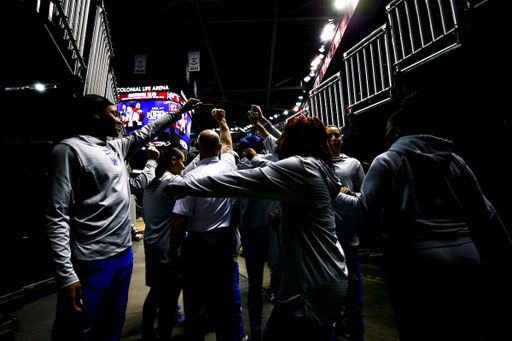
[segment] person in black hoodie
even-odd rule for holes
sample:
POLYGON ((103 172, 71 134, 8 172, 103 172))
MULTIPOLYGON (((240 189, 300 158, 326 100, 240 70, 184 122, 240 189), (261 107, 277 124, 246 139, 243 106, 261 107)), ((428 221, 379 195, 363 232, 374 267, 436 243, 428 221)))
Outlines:
POLYGON ((433 111, 430 100, 418 92, 405 98, 401 108, 390 117, 387 123, 386 138, 389 150, 376 157, 367 174, 359 197, 341 194, 336 202, 337 208, 352 212, 360 217, 366 217, 373 213, 382 214, 384 234, 387 241, 386 259, 387 281, 400 340, 482 340, 482 335, 480 315, 482 311, 481 298, 482 291, 481 258, 474 241, 491 239, 495 245, 510 253, 512 242, 496 211, 484 195, 474 175, 464 160, 453 152, 454 142, 430 135, 433 111))

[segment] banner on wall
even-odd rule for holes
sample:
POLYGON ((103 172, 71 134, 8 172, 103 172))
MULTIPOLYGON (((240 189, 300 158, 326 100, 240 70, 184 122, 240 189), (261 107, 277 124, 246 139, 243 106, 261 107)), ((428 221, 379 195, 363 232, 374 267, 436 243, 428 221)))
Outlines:
POLYGON ((145 55, 135 55, 135 61, 134 74, 145 74, 146 72, 146 63, 147 55, 143 54, 145 55))
POLYGON ((200 71, 200 51, 189 51, 188 54, 188 68, 189 72, 200 71))

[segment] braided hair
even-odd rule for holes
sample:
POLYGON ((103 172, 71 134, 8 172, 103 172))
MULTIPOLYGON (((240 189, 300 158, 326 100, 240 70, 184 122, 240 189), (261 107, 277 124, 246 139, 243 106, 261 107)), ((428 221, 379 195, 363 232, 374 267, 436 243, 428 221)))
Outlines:
POLYGON ((172 157, 176 157, 176 159, 180 159, 180 158, 184 157, 184 153, 177 148, 172 146, 168 146, 163 148, 158 148, 160 155, 157 166, 155 170, 155 177, 151 182, 148 187, 151 187, 157 184, 169 166, 171 161, 172 157))
POLYGON ((290 139, 294 146, 293 154, 306 157, 312 155, 317 157, 325 162, 329 167, 333 168, 331 157, 330 145, 326 130, 326 127, 320 119, 316 117, 307 117, 302 114, 289 120, 285 127, 285 132, 287 139, 290 139))

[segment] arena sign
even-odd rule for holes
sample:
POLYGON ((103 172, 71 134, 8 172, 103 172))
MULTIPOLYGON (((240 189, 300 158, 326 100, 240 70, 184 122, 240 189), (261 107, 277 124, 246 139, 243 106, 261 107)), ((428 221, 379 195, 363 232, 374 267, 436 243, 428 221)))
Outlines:
POLYGON ((156 86, 152 86, 132 87, 122 87, 117 89, 118 92, 121 93, 142 92, 157 91, 169 91, 169 87, 166 85, 160 85, 156 86))

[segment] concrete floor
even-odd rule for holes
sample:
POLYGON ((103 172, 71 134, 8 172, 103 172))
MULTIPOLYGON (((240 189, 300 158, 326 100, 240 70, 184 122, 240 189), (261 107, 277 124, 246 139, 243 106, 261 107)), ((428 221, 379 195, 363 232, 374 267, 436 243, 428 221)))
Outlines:
MULTIPOLYGON (((366 330, 365 341, 394 341, 399 339, 397 333, 387 291, 387 286, 380 276, 380 269, 377 265, 367 264, 361 261, 363 277, 364 309, 366 330)), ((20 329, 15 337, 15 341, 49 341, 51 329, 55 313, 56 295, 54 291, 48 288, 39 293, 36 299, 26 300, 14 310, 10 312, 8 316, 16 316, 20 323, 20 329)), ((145 286, 144 252, 142 240, 133 243, 134 259, 134 265, 128 303, 126 320, 122 336, 122 341, 138 341, 141 335, 142 307, 149 288, 145 286)), ((239 256, 240 278, 240 288, 242 297, 244 326, 249 335, 249 325, 247 313, 247 301, 248 281, 244 258, 239 256)), ((263 316, 263 325, 264 327, 274 305, 264 299, 263 316)), ((175 326, 173 334, 176 340, 183 340, 183 329, 175 326)), ((268 289, 270 274, 266 267, 263 287, 268 289)), ((215 341, 215 333, 211 332, 206 335, 205 341, 215 341)), ((347 340, 340 336, 338 340, 347 340)), ((262 297, 266 291, 262 289, 262 297)), ((180 305, 183 306, 180 296, 180 305)))

